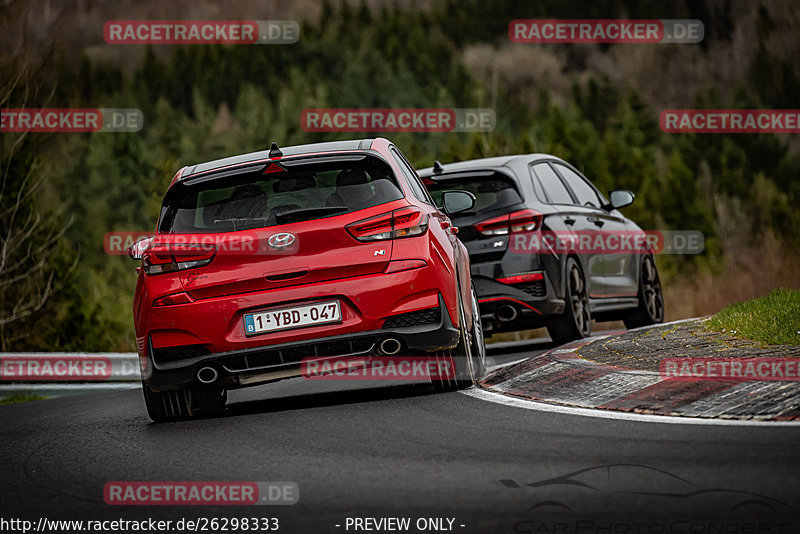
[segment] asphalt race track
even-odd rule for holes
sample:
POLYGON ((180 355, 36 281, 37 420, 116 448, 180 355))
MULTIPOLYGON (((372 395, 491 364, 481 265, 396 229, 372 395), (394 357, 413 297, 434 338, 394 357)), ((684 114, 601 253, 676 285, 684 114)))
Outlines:
MULTIPOLYGON (((346 518, 409 517, 413 527, 418 518, 450 518, 454 532, 616 533, 621 532, 799 532, 800 514, 800 425, 734 425, 671 424, 589 417, 502 405, 461 393, 436 394, 423 384, 374 389, 353 389, 353 383, 287 381, 231 394, 225 418, 155 425, 146 416, 140 391, 83 395, 0 407, 3 517, 9 518, 87 519, 213 517, 278 517, 281 532, 357 532, 346 518), (299 485, 300 501, 292 506, 203 507, 197 506, 111 506, 104 503, 103 488, 108 481, 293 481, 299 485)), ((521 351, 492 355, 491 363, 502 363, 533 354, 546 346, 532 343, 521 351)))

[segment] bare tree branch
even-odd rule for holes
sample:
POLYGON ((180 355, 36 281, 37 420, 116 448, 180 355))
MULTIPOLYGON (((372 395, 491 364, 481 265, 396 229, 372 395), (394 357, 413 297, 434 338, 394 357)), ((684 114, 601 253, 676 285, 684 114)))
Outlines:
MULTIPOLYGON (((43 182, 40 162, 35 152, 36 148, 27 132, 7 133, 0 137, 0 241, 0 350, 7 350, 12 335, 17 340, 21 335, 5 328, 41 311, 56 292, 63 288, 77 265, 77 254, 72 265, 66 268, 58 263, 69 261, 63 257, 59 244, 73 220, 62 224, 63 210, 43 212, 37 201, 43 182)), ((25 107, 35 100, 38 106, 46 105, 53 97, 55 88, 53 84, 43 103, 39 98, 39 76, 52 54, 53 46, 38 64, 33 67, 27 54, 23 41, 11 55, 0 58, 0 71, 7 74, 0 83, 0 111, 11 106, 25 107)))

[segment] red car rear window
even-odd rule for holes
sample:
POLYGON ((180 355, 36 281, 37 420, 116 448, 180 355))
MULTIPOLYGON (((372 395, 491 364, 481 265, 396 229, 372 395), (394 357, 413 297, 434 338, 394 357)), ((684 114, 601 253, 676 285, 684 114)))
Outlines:
POLYGON ((190 178, 173 186, 166 195, 162 208, 158 233, 193 233, 226 232, 272 226, 305 220, 311 220, 356 211, 402 198, 402 193, 389 166, 378 158, 368 157, 360 161, 346 161, 293 165, 284 170, 262 165, 233 174, 223 173, 216 179, 213 174, 194 181, 190 178))

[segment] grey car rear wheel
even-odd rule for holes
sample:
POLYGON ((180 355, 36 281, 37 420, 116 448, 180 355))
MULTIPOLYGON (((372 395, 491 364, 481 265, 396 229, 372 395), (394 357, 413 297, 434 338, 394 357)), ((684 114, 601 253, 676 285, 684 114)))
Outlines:
POLYGON ((547 326, 548 332, 555 343, 561 344, 591 335, 591 315, 589 306, 587 285, 582 271, 577 261, 573 258, 568 258, 565 271, 566 277, 566 291, 565 296, 566 304, 564 313, 547 326))
POLYGON ((652 256, 646 256, 642 259, 638 295, 638 304, 637 308, 627 313, 622 319, 627 328, 634 328, 654 324, 662 323, 664 319, 664 305, 663 292, 659 275, 652 256))

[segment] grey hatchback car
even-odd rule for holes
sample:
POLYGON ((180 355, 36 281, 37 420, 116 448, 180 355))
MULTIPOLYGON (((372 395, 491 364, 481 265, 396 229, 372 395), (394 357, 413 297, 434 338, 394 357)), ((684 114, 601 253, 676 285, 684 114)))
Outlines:
POLYGON ((480 159, 430 167, 420 171, 420 175, 437 203, 443 191, 456 189, 470 191, 477 198, 473 209, 452 215, 452 221, 469 252, 473 281, 478 295, 485 331, 494 332, 546 327, 554 341, 561 343, 589 336, 592 321, 622 320, 628 328, 663 322, 664 302, 661 283, 654 259, 652 238, 618 210, 634 202, 634 194, 626 190, 611 190, 608 199, 576 168, 560 158, 545 154, 529 154, 480 159))

